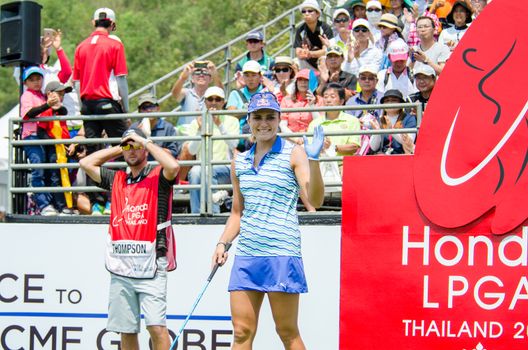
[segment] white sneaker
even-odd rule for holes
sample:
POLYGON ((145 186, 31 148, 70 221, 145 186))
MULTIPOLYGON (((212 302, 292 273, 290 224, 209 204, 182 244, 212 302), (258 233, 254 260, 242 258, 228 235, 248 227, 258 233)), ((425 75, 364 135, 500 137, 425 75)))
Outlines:
POLYGON ((61 213, 58 214, 61 216, 69 216, 74 214, 74 210, 72 208, 68 208, 66 207, 62 209, 61 213))
POLYGON ((212 202, 215 204, 222 205, 227 198, 229 198, 229 193, 225 190, 219 190, 212 194, 212 202))
POLYGON ((50 204, 42 209, 40 213, 43 216, 54 216, 58 215, 58 213, 54 206, 50 204))

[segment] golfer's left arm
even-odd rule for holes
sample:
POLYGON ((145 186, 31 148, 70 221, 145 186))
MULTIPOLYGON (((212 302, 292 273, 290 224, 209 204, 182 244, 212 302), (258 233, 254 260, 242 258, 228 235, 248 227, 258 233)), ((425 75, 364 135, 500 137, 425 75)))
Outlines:
POLYGON ((300 186, 300 191, 305 193, 309 201, 315 208, 319 208, 323 204, 324 198, 324 184, 320 170, 319 161, 315 160, 309 160, 304 150, 300 146, 296 146, 292 152, 292 166, 298 182, 300 186))
POLYGON ((100 150, 91 154, 84 158, 79 161, 80 166, 92 180, 99 184, 102 180, 101 175, 101 166, 108 161, 121 155, 122 154, 122 150, 120 146, 113 146, 113 147, 100 150))

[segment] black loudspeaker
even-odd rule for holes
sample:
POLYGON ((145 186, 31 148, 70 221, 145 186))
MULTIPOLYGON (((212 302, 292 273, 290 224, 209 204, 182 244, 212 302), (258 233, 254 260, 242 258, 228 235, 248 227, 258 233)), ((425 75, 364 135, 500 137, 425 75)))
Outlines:
POLYGON ((21 64, 28 65, 41 64, 40 39, 41 11, 42 6, 35 2, 31 1, 19 1, 1 5, 0 10, 0 65, 7 65, 21 64))

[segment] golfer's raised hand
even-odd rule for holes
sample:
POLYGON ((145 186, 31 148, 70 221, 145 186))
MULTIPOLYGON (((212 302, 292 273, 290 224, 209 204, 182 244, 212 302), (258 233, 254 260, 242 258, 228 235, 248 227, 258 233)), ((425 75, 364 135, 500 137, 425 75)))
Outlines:
POLYGON ((304 142, 304 148, 309 160, 318 160, 321 151, 323 147, 324 141, 324 132, 322 126, 318 125, 314 130, 314 135, 310 144, 305 136, 303 136, 304 142))

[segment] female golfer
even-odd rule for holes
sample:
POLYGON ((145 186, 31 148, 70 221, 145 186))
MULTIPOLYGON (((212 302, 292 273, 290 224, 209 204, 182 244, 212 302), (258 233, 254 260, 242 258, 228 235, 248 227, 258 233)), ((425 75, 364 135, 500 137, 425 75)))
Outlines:
POLYGON ((240 235, 229 285, 232 320, 234 328, 234 344, 232 349, 251 349, 256 333, 260 308, 266 293, 268 296, 277 332, 286 349, 305 349, 297 324, 298 318, 299 293, 307 293, 307 288, 301 254, 300 235, 296 209, 300 191, 316 207, 320 207, 324 198, 324 187, 318 161, 324 138, 322 127, 315 128, 312 144, 305 140, 304 149, 277 136, 280 120, 280 107, 273 93, 265 92, 253 95, 248 108, 248 121, 255 143, 250 150, 237 155, 230 168, 233 186, 233 200, 232 211, 213 256, 213 262, 224 264, 227 258, 226 245, 240 235))

